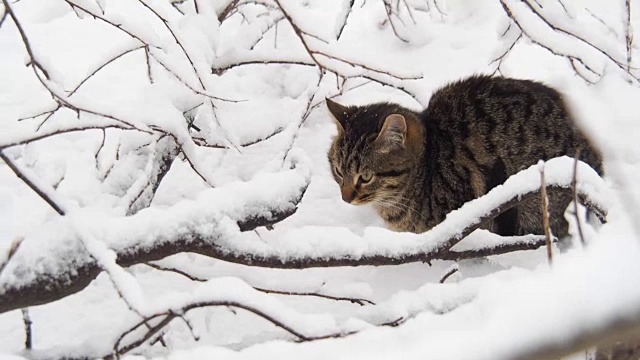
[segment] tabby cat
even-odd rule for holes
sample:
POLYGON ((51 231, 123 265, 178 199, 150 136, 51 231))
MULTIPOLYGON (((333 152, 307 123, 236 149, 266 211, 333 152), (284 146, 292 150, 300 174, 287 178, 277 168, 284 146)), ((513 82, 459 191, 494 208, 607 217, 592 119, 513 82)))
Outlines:
MULTIPOLYGON (((392 103, 377 103, 364 106, 344 106, 327 99, 327 106, 337 123, 339 131, 333 142, 328 155, 335 181, 340 185, 343 201, 354 204, 372 203, 391 229, 418 233, 426 231, 441 222, 448 213, 502 183, 510 176, 538 162, 563 155, 573 156, 581 147, 581 159, 602 174, 601 158, 575 126, 560 94, 556 90, 534 81, 485 76, 474 76, 445 86, 434 93, 427 108, 421 112, 416 112, 392 103)), ((543 234, 541 207, 538 198, 523 203, 499 216, 483 227, 502 235, 543 234)), ((563 215, 571 199, 570 194, 552 194, 550 198, 550 225, 555 236, 562 237, 568 234, 568 225, 563 215)))

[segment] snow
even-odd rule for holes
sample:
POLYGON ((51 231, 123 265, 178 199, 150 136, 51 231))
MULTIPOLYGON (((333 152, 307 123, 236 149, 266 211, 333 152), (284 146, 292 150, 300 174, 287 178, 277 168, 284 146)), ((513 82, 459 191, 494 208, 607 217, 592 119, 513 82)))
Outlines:
MULTIPOLYGON (((60 217, 0 162, 0 261, 16 238, 25 240, 0 275, 0 290, 25 285, 45 276, 73 279, 75 268, 93 262, 106 270, 80 292, 51 303, 29 308, 34 328, 34 351, 25 353, 21 312, 0 313, 0 359, 103 355, 110 352, 117 338, 145 315, 177 309, 201 301, 236 303, 255 309, 309 337, 359 332, 348 337, 297 343, 295 337, 251 312, 220 306, 192 309, 183 315, 200 339, 196 341, 182 319, 175 319, 165 330, 166 346, 146 344, 125 358, 190 359, 322 359, 385 358, 488 359, 526 357, 545 345, 565 344, 580 331, 594 331, 619 318, 637 318, 640 301, 640 224, 640 175, 638 83, 600 52, 570 36, 551 31, 523 2, 504 0, 526 33, 503 59, 499 72, 506 76, 539 80, 561 90, 579 124, 601 151, 605 160, 605 182, 588 165, 579 163, 578 187, 609 212, 604 226, 582 223, 588 245, 554 250, 554 265, 548 265, 544 249, 453 262, 433 260, 431 264, 295 269, 273 269, 229 263, 190 253, 180 253, 153 263, 183 271, 206 281, 192 281, 181 275, 140 264, 123 269, 115 263, 115 254, 133 248, 147 248, 181 237, 198 235, 231 254, 270 257, 285 264, 296 259, 356 259, 376 255, 406 256, 435 249, 503 201, 540 187, 539 166, 533 165, 483 197, 455 211, 429 233, 417 235, 389 231, 371 207, 344 204, 330 174, 326 153, 336 129, 322 101, 330 96, 347 105, 391 100, 416 110, 428 104, 431 93, 448 82, 476 73, 492 73, 497 65, 490 62, 505 52, 520 32, 514 26, 503 36, 510 22, 499 1, 405 1, 412 9, 413 21, 403 1, 392 2, 394 25, 406 42, 393 35, 382 1, 356 0, 347 18, 349 0, 279 1, 301 29, 328 42, 305 36, 312 48, 367 67, 414 79, 400 80, 386 74, 315 55, 330 71, 319 80, 318 70, 273 1, 251 2, 220 24, 217 15, 230 1, 198 1, 188 0, 174 8, 168 0, 76 0, 72 2, 149 42, 149 71, 144 49, 136 50, 105 66, 70 97, 69 93, 101 65, 125 51, 143 45, 133 37, 58 0, 9 2, 22 24, 37 57, 51 76, 50 89, 84 112, 61 109, 41 125, 46 115, 18 121, 58 106, 26 65, 24 47, 11 18, 0 27, 0 149, 68 211, 60 217), (154 156, 162 150, 161 135, 174 137, 182 151, 162 182, 149 207, 126 217, 128 207, 155 169, 154 156), (306 187, 295 214, 271 228, 240 233, 236 220, 248 214, 267 214, 268 209, 290 209, 306 187), (375 303, 362 305, 314 296, 267 294, 253 288, 363 299, 375 303), (594 85, 587 85, 563 55, 579 57, 600 76, 577 65, 594 85), (186 128, 183 112, 191 108, 198 130, 186 128), (229 149, 202 147, 193 142, 194 137, 229 149), (271 60, 299 62, 307 65, 259 64, 271 60), (232 67, 220 74, 213 70, 244 62, 258 63, 232 67), (443 284, 438 283, 454 267, 459 270, 443 284), (341 87, 332 71, 348 77, 341 87), (338 26, 347 19, 347 24, 337 41, 338 26), (559 55, 551 54, 537 43, 552 47, 559 55), (166 24, 142 4, 156 10, 166 24), (210 100, 211 96, 243 101, 210 100), (399 326, 375 326, 398 321, 399 326), (304 120, 310 98, 312 109, 304 120)), ((556 1, 531 2, 551 23, 585 38, 626 65, 624 4, 562 0, 568 12, 556 1)), ((451 251, 467 251, 535 240, 529 236, 505 239, 479 229, 455 245, 451 251)), ((574 160, 562 157, 544 163, 546 185, 570 185, 574 160)), ((639 8, 633 8, 631 30, 637 36, 639 8)), ((566 214, 574 232, 575 222, 570 208, 566 214)), ((638 61, 634 46, 632 65, 638 61)))

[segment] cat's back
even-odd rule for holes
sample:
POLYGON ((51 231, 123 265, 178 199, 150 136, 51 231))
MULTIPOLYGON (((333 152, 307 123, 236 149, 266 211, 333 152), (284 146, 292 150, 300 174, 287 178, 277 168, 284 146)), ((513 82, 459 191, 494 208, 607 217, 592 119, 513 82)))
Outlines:
MULTIPOLYGON (((440 134, 442 142, 448 142, 455 148, 469 152, 482 163, 493 163, 498 157, 506 164, 508 176, 540 160, 544 160, 563 155, 573 156, 578 147, 587 147, 586 152, 592 152, 586 139, 576 126, 559 92, 550 87, 535 81, 485 76, 474 76, 447 85, 434 93, 427 108, 423 113, 423 121, 440 134)), ((585 160, 600 172, 600 161, 589 153, 585 160)))
POLYGON ((446 115, 450 118, 457 118, 461 121, 468 122, 486 120, 487 115, 501 115, 500 111, 517 110, 528 110, 529 112, 512 114, 521 116, 508 119, 501 119, 518 121, 531 116, 536 109, 551 111, 557 108, 564 110, 561 93, 552 88, 536 81, 481 75, 476 75, 448 84, 433 93, 425 113, 437 117, 446 115), (483 114, 482 109, 488 112, 483 114), (473 114, 468 110, 474 110, 473 114))

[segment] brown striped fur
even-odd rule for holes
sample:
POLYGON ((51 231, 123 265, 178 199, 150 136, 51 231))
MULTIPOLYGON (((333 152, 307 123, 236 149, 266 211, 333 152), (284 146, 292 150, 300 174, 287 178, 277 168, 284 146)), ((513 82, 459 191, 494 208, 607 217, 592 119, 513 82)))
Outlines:
MULTIPOLYGON (((510 176, 542 160, 564 155, 574 156, 577 148, 581 147, 581 159, 602 174, 601 158, 574 125, 560 94, 554 89, 533 81, 484 76, 474 76, 446 86, 435 92, 425 110, 419 113, 391 103, 379 103, 362 106, 344 106, 327 99, 328 108, 337 122, 339 131, 328 154, 334 178, 341 188, 343 200, 355 204, 372 203, 390 228, 399 231, 424 232, 441 222, 449 212, 458 208, 466 202, 482 195, 503 182, 510 176)), ((543 234, 540 205, 538 201, 528 201, 503 214, 485 227, 502 235, 543 234)), ((568 195, 555 195, 550 198, 551 229, 555 235, 561 237, 567 234, 567 224, 563 214, 570 200, 568 195)))

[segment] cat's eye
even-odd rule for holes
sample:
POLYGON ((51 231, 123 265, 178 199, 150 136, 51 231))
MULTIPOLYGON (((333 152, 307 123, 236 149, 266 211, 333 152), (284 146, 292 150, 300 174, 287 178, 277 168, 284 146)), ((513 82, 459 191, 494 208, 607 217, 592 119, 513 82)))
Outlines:
POLYGON ((374 175, 370 172, 366 171, 360 175, 360 182, 364 184, 369 182, 372 180, 373 176, 374 175))

